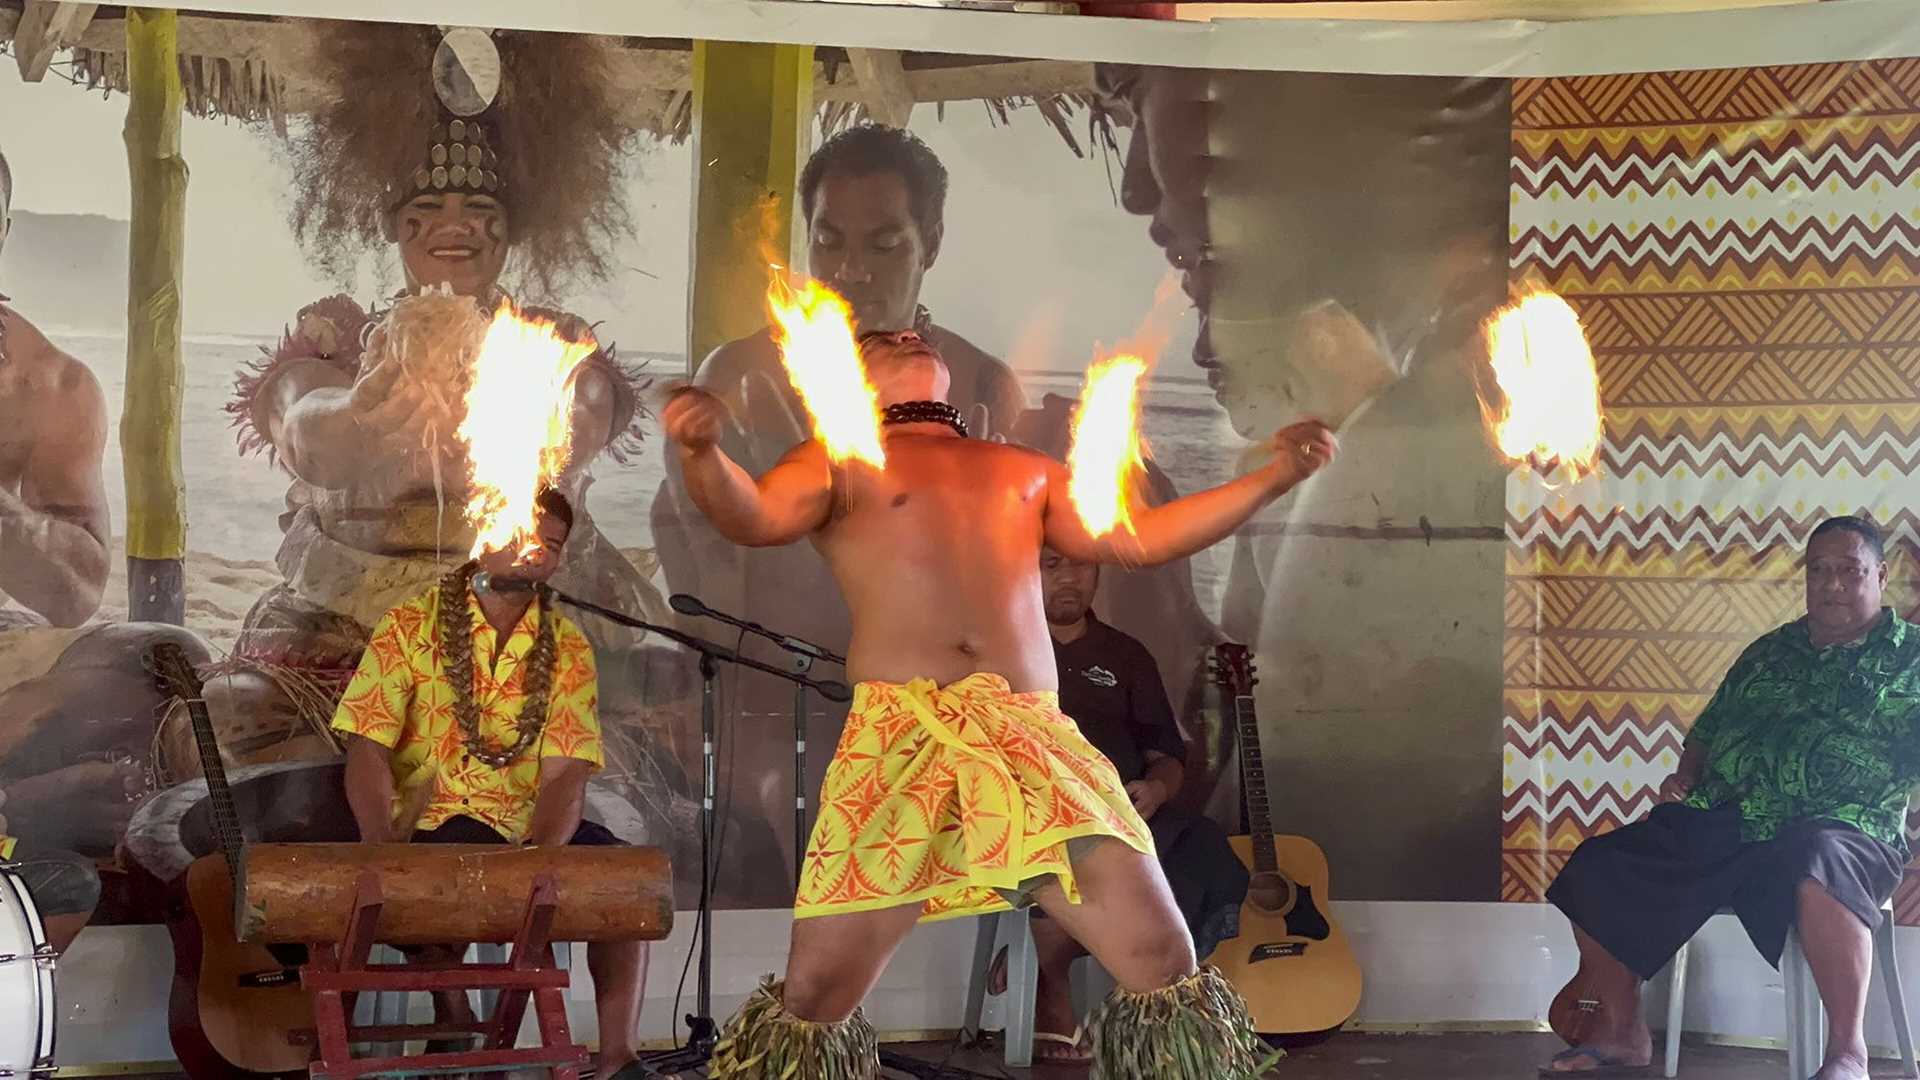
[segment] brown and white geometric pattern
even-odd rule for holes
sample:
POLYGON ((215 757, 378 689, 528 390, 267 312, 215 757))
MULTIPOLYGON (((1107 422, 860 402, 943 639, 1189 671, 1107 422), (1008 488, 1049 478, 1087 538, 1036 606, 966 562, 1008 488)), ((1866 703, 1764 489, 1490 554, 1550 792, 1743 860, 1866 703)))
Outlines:
MULTIPOLYGON (((1868 512, 1894 539, 1894 605, 1911 614, 1920 591, 1920 59, 1519 81, 1514 85, 1509 258, 1515 281, 1553 287, 1577 307, 1594 349, 1607 421, 1599 475, 1576 483, 1520 471, 1508 483, 1502 897, 1535 902, 1579 841, 1642 816, 1679 755, 1684 734, 1738 653, 1758 635, 1803 611, 1799 556, 1809 529, 1831 513, 1868 512)), ((1904 922, 1920 921, 1920 892, 1910 878, 1897 904, 1904 922)))

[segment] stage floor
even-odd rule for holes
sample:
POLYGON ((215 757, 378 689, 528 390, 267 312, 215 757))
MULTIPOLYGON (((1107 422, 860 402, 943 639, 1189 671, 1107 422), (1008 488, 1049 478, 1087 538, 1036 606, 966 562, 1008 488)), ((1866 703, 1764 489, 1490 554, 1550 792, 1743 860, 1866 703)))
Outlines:
MULTIPOLYGON (((1537 1067, 1562 1046, 1552 1035, 1512 1034, 1377 1035, 1349 1033, 1293 1054, 1270 1074, 1275 1080, 1535 1080, 1537 1067)), ((1741 1049, 1690 1042, 1682 1049, 1680 1080, 1781 1080, 1785 1075, 1785 1052, 1741 1049)), ((950 1044, 892 1045, 888 1046, 927 1060, 972 1070, 978 1076, 1003 1080, 1066 1080, 1086 1077, 1086 1069, 1052 1067, 1009 1069, 1001 1064, 999 1053, 976 1050, 956 1053, 950 1044)), ((1877 1079, 1901 1076, 1899 1062, 1877 1058, 1871 1074, 1877 1079)), ((118 1080, 187 1080, 177 1074, 124 1075, 118 1080)), ((512 1080, 544 1080, 546 1073, 511 1073, 512 1080)), ((911 1080, 910 1074, 885 1070, 886 1080, 911 1080)))
MULTIPOLYGON (((1278 1080, 1533 1080, 1538 1066, 1564 1045, 1554 1035, 1515 1034, 1376 1035, 1348 1033, 1320 1045, 1295 1052, 1269 1075, 1278 1080)), ((1785 1052, 1715 1046, 1689 1041, 1683 1048, 1679 1073, 1681 1080, 1778 1080, 1785 1077, 1785 1052)), ((919 1056, 970 1069, 986 1077, 1010 1077, 1026 1080, 1085 1077, 1087 1070, 1052 1067, 1026 1070, 1005 1068, 998 1055, 975 1051, 948 1057, 951 1047, 924 1045, 899 1048, 919 1056)), ((1873 1077, 1897 1077, 1902 1072, 1897 1062, 1876 1060, 1873 1077)), ((889 1079, 906 1074, 887 1072, 889 1079)))

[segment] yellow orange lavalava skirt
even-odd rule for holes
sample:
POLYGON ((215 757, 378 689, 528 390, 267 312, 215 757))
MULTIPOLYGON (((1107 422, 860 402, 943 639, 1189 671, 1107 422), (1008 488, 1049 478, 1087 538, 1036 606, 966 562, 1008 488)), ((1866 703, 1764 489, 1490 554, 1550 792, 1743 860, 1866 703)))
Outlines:
POLYGON ((1147 827, 1134 809, 1112 765, 1059 709, 1055 692, 1014 693, 1004 678, 983 672, 941 688, 924 678, 904 685, 868 682, 858 685, 843 735, 828 770, 796 900, 796 917, 807 918, 924 903, 922 920, 977 915, 1010 907, 996 889, 1013 890, 1037 876, 1055 874, 1071 902, 1079 900, 1065 842, 1078 837, 1112 836, 1151 856, 1154 848, 1147 827))

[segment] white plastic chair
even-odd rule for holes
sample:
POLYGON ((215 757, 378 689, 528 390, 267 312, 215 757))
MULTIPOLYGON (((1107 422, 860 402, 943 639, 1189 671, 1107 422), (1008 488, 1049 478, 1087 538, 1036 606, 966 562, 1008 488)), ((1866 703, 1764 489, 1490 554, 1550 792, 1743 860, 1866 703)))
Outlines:
POLYGON ((1031 930, 1029 910, 1017 909, 980 917, 977 930, 975 957, 969 987, 965 1026, 969 1031, 980 1032, 987 990, 988 977, 995 953, 1003 946, 1007 949, 1006 988, 1003 996, 1005 1061, 1011 1067, 1029 1067, 1032 1062, 1038 965, 1031 930))
MULTIPOLYGON (((1804 1080, 1816 1073, 1825 1055, 1826 1015, 1796 933, 1790 927, 1780 965, 1786 1001, 1789 1080, 1804 1080)), ((1899 1049, 1905 1064, 1904 1077, 1920 1077, 1913 1036, 1898 965, 1892 909, 1889 903, 1873 936, 1875 960, 1885 986, 1899 1049)), ((1677 1075, 1690 944, 1682 945, 1669 965, 1667 1030, 1665 1041, 1664 1077, 1672 1078, 1677 1075)))
MULTIPOLYGON (((981 917, 977 933, 975 959, 965 1018, 965 1030, 979 1032, 984 1014, 986 987, 994 955, 1001 946, 1007 947, 1007 988, 1003 995, 1005 1060, 1010 1067, 1030 1067, 1034 1043, 1038 964, 1031 931, 1031 908, 981 917)), ((1086 1017, 1114 988, 1114 979, 1090 956, 1082 956, 1073 963, 1071 992, 1075 1015, 1086 1017)))

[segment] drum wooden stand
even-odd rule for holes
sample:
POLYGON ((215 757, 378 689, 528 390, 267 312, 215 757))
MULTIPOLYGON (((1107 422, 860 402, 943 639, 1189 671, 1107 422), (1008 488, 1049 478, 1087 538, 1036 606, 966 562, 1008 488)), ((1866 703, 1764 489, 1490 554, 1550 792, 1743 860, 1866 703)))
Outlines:
POLYGON ((384 903, 379 876, 370 871, 358 876, 351 909, 339 941, 310 943, 311 961, 300 970, 301 983, 312 997, 318 1055, 309 1072, 313 1080, 352 1080, 373 1074, 398 1075, 455 1071, 549 1067, 554 1080, 576 1080, 591 1058, 586 1048, 572 1041, 563 1000, 569 973, 555 965, 551 945, 558 896, 551 873, 536 874, 508 963, 440 963, 368 964, 384 903), (467 1025, 410 1024, 357 1026, 349 1022, 352 995, 365 992, 499 990, 499 1001, 492 1018, 467 1025), (349 1047, 355 1042, 399 1042, 414 1038, 442 1038, 463 1034, 483 1035, 480 1049, 404 1057, 352 1058, 349 1047), (530 996, 537 1017, 540 1046, 514 1049, 530 996))

